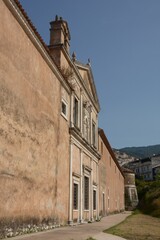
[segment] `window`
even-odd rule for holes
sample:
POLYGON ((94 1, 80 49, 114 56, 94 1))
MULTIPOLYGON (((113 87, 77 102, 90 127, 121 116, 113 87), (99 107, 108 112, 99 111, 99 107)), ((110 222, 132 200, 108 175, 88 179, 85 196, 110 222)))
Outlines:
POLYGON ((95 132, 96 130, 96 126, 94 122, 92 122, 92 143, 94 147, 96 144, 96 137, 95 139, 96 136, 95 132))
POLYGON ((87 210, 89 209, 89 178, 85 176, 84 179, 84 209, 87 210))
POLYGON ((136 190, 135 189, 131 189, 131 198, 133 201, 137 200, 136 190))
POLYGON ((103 142, 101 142, 101 154, 103 154, 103 142))
POLYGON ((96 190, 93 190, 93 210, 96 210, 96 190))
POLYGON ((73 121, 74 125, 78 127, 78 101, 76 97, 74 97, 74 101, 73 110, 73 121))
POLYGON ((66 119, 67 117, 67 104, 62 98, 61 107, 61 113, 66 119))
POLYGON ((73 209, 78 209, 78 184, 74 183, 73 190, 73 209))

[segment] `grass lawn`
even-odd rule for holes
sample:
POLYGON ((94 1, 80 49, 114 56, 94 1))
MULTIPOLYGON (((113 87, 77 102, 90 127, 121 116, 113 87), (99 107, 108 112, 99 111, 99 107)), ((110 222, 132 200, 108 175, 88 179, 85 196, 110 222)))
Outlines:
POLYGON ((111 228, 104 231, 104 232, 116 235, 123 237, 128 240, 160 240, 160 218, 156 218, 146 215, 139 213, 135 213, 130 216, 123 222, 114 227, 111 228))

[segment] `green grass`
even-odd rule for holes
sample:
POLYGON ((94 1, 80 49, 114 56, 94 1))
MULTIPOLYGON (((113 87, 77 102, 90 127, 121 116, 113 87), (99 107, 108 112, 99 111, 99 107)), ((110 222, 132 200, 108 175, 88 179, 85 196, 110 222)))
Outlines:
POLYGON ((147 215, 141 214, 140 212, 136 211, 136 212, 127 218, 126 220, 119 224, 111 228, 104 231, 105 233, 109 233, 115 235, 125 238, 129 240, 160 240, 160 220, 159 218, 155 218, 147 215))

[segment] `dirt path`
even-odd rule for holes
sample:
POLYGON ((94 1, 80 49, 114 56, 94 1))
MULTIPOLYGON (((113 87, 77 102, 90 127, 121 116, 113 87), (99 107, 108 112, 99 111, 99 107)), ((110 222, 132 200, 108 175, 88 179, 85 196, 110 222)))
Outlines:
POLYGON ((113 226, 123 221, 126 217, 130 215, 130 212, 125 212, 127 213, 123 213, 112 215, 105 217, 99 222, 90 223, 78 225, 70 227, 66 227, 60 228, 45 232, 38 233, 36 234, 32 234, 11 238, 14 240, 65 240, 85 240, 90 237, 92 237, 96 239, 97 240, 121 240, 122 238, 103 233, 103 229, 104 230, 113 226))

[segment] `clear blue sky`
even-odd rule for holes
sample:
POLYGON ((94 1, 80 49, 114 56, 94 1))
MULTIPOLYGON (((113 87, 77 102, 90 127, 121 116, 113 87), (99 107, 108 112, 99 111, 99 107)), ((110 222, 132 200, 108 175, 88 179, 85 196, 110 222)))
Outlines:
POLYGON ((132 146, 145 146, 149 145, 160 144, 160 0, 80 0, 19 0, 47 45, 49 42, 49 22, 54 19, 56 14, 63 17, 68 22, 71 35, 71 52, 76 51, 77 59, 84 63, 90 58, 101 107, 101 111, 99 117, 99 126, 104 129, 112 147, 117 148, 132 146))

